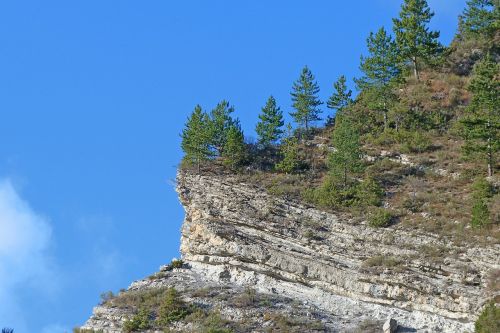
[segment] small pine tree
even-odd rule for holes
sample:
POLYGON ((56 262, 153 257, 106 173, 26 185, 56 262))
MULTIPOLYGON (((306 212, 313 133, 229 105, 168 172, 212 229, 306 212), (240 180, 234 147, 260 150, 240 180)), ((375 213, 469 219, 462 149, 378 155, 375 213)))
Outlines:
POLYGON ((167 291, 165 296, 161 303, 159 308, 157 320, 161 327, 168 327, 170 323, 180 320, 184 318, 190 313, 190 309, 180 297, 177 291, 173 288, 169 288, 167 291))
POLYGON ((472 195, 473 201, 471 224, 474 227, 478 228, 486 226, 490 223, 490 212, 488 206, 488 200, 493 194, 493 190, 491 184, 483 177, 478 178, 472 186, 473 191, 472 195))
POLYGON ((273 96, 270 96, 265 105, 262 109, 259 115, 259 121, 256 126, 256 132, 259 138, 258 140, 261 145, 266 146, 273 145, 280 139, 284 132, 282 128, 284 124, 283 115, 273 96))
POLYGON ((292 133, 291 126, 289 123, 287 127, 288 131, 288 136, 284 140, 280 147, 280 155, 282 156, 282 160, 274 166, 277 170, 288 174, 295 172, 298 168, 300 164, 298 145, 298 140, 292 133))
POLYGON ((360 69, 364 75, 359 79, 355 80, 359 89, 364 91, 364 96, 368 103, 368 107, 383 114, 384 130, 389 128, 388 113, 392 104, 396 101, 397 97, 393 91, 395 85, 400 77, 400 70, 397 64, 397 52, 396 45, 392 38, 382 26, 375 34, 372 32, 367 39, 367 46, 369 54, 367 57, 361 57, 360 69))
POLYGON ((489 56, 476 65, 474 70, 475 74, 469 86, 469 90, 473 95, 465 117, 461 121, 463 128, 463 136, 466 141, 463 150, 466 156, 476 155, 485 160, 487 167, 487 172, 488 176, 493 176, 493 168, 500 146, 500 114, 499 110, 500 100, 500 82, 497 75, 500 71, 500 65, 492 61, 489 56))
POLYGON ((228 136, 227 133, 233 125, 234 121, 231 116, 234 111, 234 107, 230 106, 228 101, 223 100, 211 111, 210 116, 209 129, 211 141, 211 145, 215 151, 217 156, 223 156, 223 152, 226 141, 228 136))
POLYGON ((244 135, 242 131, 238 120, 235 120, 234 123, 227 132, 227 136, 223 152, 224 162, 227 165, 233 168, 237 168, 244 162, 246 155, 246 149, 244 141, 244 135))
POLYGON ((460 17, 460 27, 459 27, 461 34, 473 36, 484 35, 491 37, 500 27, 500 2, 497 0, 469 0, 463 13, 460 17))
POLYGON ((185 154, 184 159, 192 164, 196 164, 199 172, 201 162, 208 159, 212 156, 212 152, 210 148, 210 134, 208 130, 209 123, 209 119, 207 114, 203 112, 201 107, 198 104, 189 118, 181 135, 182 139, 181 147, 185 154))
POLYGON ((471 225, 476 228, 480 228, 485 226, 489 224, 490 222, 490 214, 486 200, 482 199, 475 199, 472 209, 471 220, 471 225))
POLYGON ((335 151, 331 152, 328 159, 329 174, 340 182, 345 189, 348 185, 348 175, 361 171, 362 166, 360 144, 360 137, 358 131, 348 118, 342 117, 336 121, 336 124, 332 137, 332 141, 335 151))
POLYGON ((431 63, 442 51, 442 47, 438 40, 440 33, 437 31, 430 31, 427 26, 434 14, 430 9, 426 0, 404 0, 399 14, 399 18, 393 20, 394 25, 393 29, 396 36, 396 42, 401 62, 405 63, 410 62, 413 68, 415 78, 419 81, 420 62, 431 63))
POLYGON ((317 121, 321 119, 319 116, 322 111, 318 108, 322 103, 318 96, 320 89, 312 73, 307 66, 305 66, 298 80, 293 85, 293 90, 291 93, 293 106, 296 111, 289 114, 291 115, 299 126, 304 126, 306 130, 307 130, 311 122, 317 121))
MULTIPOLYGON (((343 74, 334 84, 334 92, 329 99, 327 103, 327 107, 331 109, 336 110, 336 114, 340 114, 353 102, 352 97, 352 91, 347 89, 346 78, 343 74)), ((327 122, 329 124, 333 123, 334 116, 329 116, 327 122)))

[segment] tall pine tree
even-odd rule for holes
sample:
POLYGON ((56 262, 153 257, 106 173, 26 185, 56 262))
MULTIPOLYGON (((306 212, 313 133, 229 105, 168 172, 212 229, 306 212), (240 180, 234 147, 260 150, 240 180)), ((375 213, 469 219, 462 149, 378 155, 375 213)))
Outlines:
POLYGON ((281 110, 279 106, 277 106, 275 98, 272 96, 270 96, 258 117, 259 117, 259 121, 256 126, 256 132, 259 138, 258 140, 261 145, 266 146, 272 145, 276 143, 281 137, 283 133, 283 129, 282 128, 284 124, 283 115, 281 110))
POLYGON ((400 70, 397 64, 397 52, 396 45, 392 38, 382 26, 375 34, 372 32, 367 39, 367 46, 369 54, 367 57, 361 57, 361 61, 360 68, 364 75, 359 79, 355 80, 357 85, 360 90, 364 91, 364 95, 368 98, 369 106, 383 115, 384 129, 389 127, 388 114, 390 107, 396 99, 395 93, 393 92, 395 84, 400 76, 400 70))
POLYGON ((224 163, 235 169, 240 166, 244 162, 246 155, 246 148, 244 142, 244 135, 242 130, 238 119, 236 119, 230 127, 226 133, 227 136, 223 151, 224 163))
POLYGON ((332 143, 336 151, 331 152, 328 159, 328 164, 330 176, 341 183, 344 188, 348 187, 349 175, 359 172, 362 167, 360 141, 359 133, 355 127, 347 117, 340 117, 336 122, 332 137, 332 143))
MULTIPOLYGON (((343 74, 334 84, 334 93, 332 94, 327 102, 327 107, 336 111, 336 115, 340 114, 353 102, 352 97, 352 91, 347 89, 346 78, 343 74)), ((333 123, 334 116, 328 116, 327 124, 333 123)))
POLYGON ((466 155, 478 155, 487 163, 487 172, 488 176, 493 176, 493 167, 497 157, 500 146, 500 82, 499 77, 500 69, 500 65, 494 61, 488 56, 476 65, 474 71, 474 76, 469 86, 469 90, 472 94, 472 98, 465 117, 461 121, 464 127, 463 134, 466 142, 463 148, 466 155))
POLYGON ((322 103, 318 96, 320 89, 312 73, 306 65, 303 69, 299 78, 293 85, 293 90, 291 93, 293 105, 295 112, 291 112, 290 115, 294 118, 295 122, 301 126, 304 126, 307 131, 311 122, 321 120, 319 116, 322 111, 318 108, 322 103))
POLYGON ((181 135, 182 138, 181 147, 185 154, 184 158, 188 163, 195 164, 199 173, 201 162, 208 159, 212 156, 212 151, 210 147, 209 117, 202 109, 198 104, 189 118, 181 135))
POLYGON ((430 9, 426 0, 404 0, 401 10, 399 14, 399 18, 393 20, 394 25, 393 29, 396 36, 396 42, 398 49, 398 53, 402 62, 411 64, 413 68, 415 78, 419 80, 420 63, 430 63, 442 52, 442 47, 438 40, 440 33, 437 31, 430 31, 428 25, 434 14, 430 9))
POLYGON ((465 35, 470 35, 475 36, 484 34, 491 37, 500 27, 500 0, 469 0, 463 13, 460 17, 460 32, 465 35))
POLYGON ((228 135, 227 134, 229 130, 233 125, 234 121, 231 116, 234 111, 234 107, 230 106, 228 101, 223 100, 211 111, 210 116, 209 129, 211 140, 210 144, 215 151, 218 156, 222 156, 224 152, 224 147, 226 143, 228 135))

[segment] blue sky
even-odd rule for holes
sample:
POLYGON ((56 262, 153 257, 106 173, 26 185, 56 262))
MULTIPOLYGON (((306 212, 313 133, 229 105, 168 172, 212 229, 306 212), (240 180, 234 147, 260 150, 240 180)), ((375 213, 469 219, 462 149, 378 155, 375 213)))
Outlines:
MULTIPOLYGON (((401 3, 394 0, 356 1, 158 1, 67 1, 61 0, 0 2, 0 300, 0 326, 13 326, 17 333, 61 333, 85 321, 103 291, 124 289, 133 280, 148 275, 177 255, 183 214, 172 185, 181 155, 179 134, 187 117, 197 102, 208 110, 224 97, 234 104, 247 136, 252 136, 258 112, 271 93, 286 113, 290 110, 289 89, 306 63, 317 77, 323 100, 330 96, 332 83, 344 73, 352 84, 352 77, 358 75, 359 56, 365 49, 366 35, 384 25, 389 29, 401 3)), ((430 5, 437 12, 431 26, 442 31, 441 41, 448 44, 456 29, 457 18, 466 0, 431 0, 430 5)))

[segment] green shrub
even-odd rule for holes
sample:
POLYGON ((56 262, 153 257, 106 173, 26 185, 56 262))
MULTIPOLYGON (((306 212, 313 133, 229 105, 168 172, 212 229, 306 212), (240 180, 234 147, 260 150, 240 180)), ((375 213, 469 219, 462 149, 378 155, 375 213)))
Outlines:
POLYGON ((142 307, 138 312, 132 319, 125 322, 123 328, 123 332, 128 333, 136 331, 149 329, 151 326, 151 313, 146 307, 142 307))
POLYGON ((393 214, 388 210, 383 208, 375 208, 377 209, 373 209, 369 215, 369 219, 368 221, 370 226, 379 228, 380 227, 384 227, 388 226, 391 222, 393 218, 393 214))
POLYGON ((192 312, 192 309, 183 301, 180 298, 177 291, 173 288, 169 288, 166 293, 162 302, 159 309, 157 321, 163 327, 167 327, 171 323, 180 320, 184 318, 192 312))
POLYGON ((484 199, 475 199, 475 200, 474 204, 472 208, 471 225, 476 228, 480 228, 485 226, 489 224, 490 222, 490 213, 487 205, 484 199))
POLYGON ((362 206, 380 206, 381 202, 384 195, 384 191, 374 179, 369 177, 363 181, 358 184, 356 188, 356 196, 358 200, 358 204, 362 206))
POLYGON ((492 302, 488 303, 480 315, 478 319, 475 324, 475 333, 496 333, 500 332, 500 308, 496 306, 494 301, 490 301, 492 302))
POLYGON ((418 131, 413 132, 407 132, 404 137, 403 142, 400 150, 404 153, 422 153, 427 151, 432 148, 432 143, 429 137, 422 132, 418 131))
POLYGON ((182 268, 184 264, 183 260, 177 259, 173 259, 175 260, 172 260, 169 266, 172 268, 182 268))
POLYGON ((404 200, 402 206, 409 211, 413 213, 416 213, 421 211, 421 209, 425 202, 422 198, 411 196, 404 200))
POLYGON ((228 327, 230 322, 224 319, 223 319, 219 313, 215 311, 206 312, 201 309, 198 309, 195 311, 187 317, 186 316, 186 321, 191 323, 197 328, 196 332, 203 333, 233 333, 232 329, 228 327))

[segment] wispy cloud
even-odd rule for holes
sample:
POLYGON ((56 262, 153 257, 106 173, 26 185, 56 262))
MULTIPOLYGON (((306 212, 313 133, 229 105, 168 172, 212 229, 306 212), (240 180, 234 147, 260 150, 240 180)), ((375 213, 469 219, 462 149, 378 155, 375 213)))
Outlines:
POLYGON ((52 237, 51 227, 47 219, 33 211, 31 207, 21 198, 8 179, 0 180, 0 311, 0 317, 3 321, 0 325, 15 327, 17 333, 27 332, 27 319, 23 313, 20 297, 20 291, 38 294, 48 300, 57 292, 57 286, 58 282, 56 270, 48 253, 52 237))

